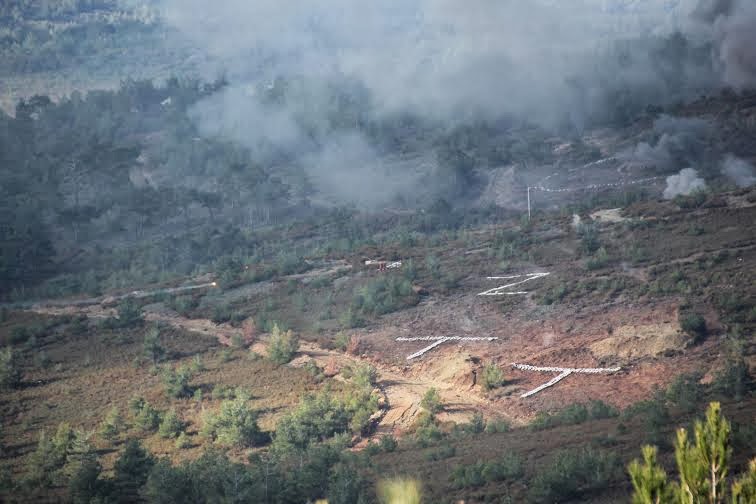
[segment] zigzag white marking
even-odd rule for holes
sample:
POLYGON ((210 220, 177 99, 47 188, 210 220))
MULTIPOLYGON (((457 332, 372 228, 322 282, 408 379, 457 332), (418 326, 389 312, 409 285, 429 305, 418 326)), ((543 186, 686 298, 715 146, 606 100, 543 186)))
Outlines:
POLYGON ((512 279, 526 277, 525 280, 515 282, 498 287, 479 293, 477 295, 482 296, 516 295, 527 294, 527 291, 506 292, 506 290, 514 286, 522 284, 532 280, 546 276, 550 274, 550 272, 544 272, 540 273, 533 273, 522 275, 517 275, 498 277, 487 277, 488 280, 505 279, 512 279))

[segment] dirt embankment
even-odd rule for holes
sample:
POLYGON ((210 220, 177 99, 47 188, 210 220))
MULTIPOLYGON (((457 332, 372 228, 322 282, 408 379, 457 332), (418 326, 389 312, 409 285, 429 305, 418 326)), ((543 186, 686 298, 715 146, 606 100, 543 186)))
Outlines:
MULTIPOLYGON (((367 355, 357 356, 342 352, 326 349, 312 342, 302 341, 300 345, 300 355, 291 365, 302 365, 308 360, 313 360, 321 368, 334 368, 338 371, 367 362, 376 367, 378 374, 377 385, 384 395, 386 407, 376 429, 376 435, 399 434, 411 427, 421 409, 420 404, 423 396, 429 388, 434 387, 438 389, 447 408, 438 418, 443 421, 465 422, 476 411, 486 407, 485 401, 476 394, 470 394, 470 385, 460 384, 452 380, 438 379, 432 374, 419 373, 388 365, 376 359, 370 359, 367 355)), ((202 334, 215 336, 221 344, 231 346, 232 338, 241 331, 228 324, 217 324, 207 319, 189 319, 169 310, 146 309, 144 313, 144 320, 169 324, 177 328, 202 334)), ((29 310, 48 315, 67 315, 84 314, 91 318, 105 318, 115 316, 117 310, 99 305, 82 306, 74 304, 67 306, 49 306, 37 305, 29 310)), ((464 363, 455 366, 444 366, 447 377, 466 373, 464 363)), ((255 343, 251 349, 262 355, 266 355, 265 335, 255 343)))

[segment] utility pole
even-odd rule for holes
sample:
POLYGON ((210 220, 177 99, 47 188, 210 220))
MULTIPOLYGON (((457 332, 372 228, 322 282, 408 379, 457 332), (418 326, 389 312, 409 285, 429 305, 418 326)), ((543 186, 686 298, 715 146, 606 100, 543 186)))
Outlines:
POLYGON ((530 191, 531 187, 529 185, 527 188, 527 199, 528 217, 528 221, 532 220, 531 219, 531 206, 530 191))

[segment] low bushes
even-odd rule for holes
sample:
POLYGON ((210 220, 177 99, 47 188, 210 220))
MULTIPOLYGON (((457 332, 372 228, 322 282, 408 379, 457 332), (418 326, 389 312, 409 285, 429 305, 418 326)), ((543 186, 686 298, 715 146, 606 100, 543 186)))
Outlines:
POLYGON ((532 501, 538 503, 564 502, 578 498, 593 490, 605 488, 609 482, 619 477, 622 473, 622 466, 617 456, 610 452, 588 448, 573 450, 563 450, 558 452, 549 464, 541 468, 531 481, 529 496, 532 501))
POLYGON ((257 423, 258 414, 248 407, 249 396, 242 393, 237 393, 236 398, 223 401, 217 414, 206 414, 201 432, 205 436, 217 443, 224 446, 231 446, 246 447, 254 445, 260 437, 260 430, 257 423))
POLYGON ((12 348, 8 347, 1 351, 0 352, 0 389, 9 389, 17 387, 21 381, 21 371, 12 348))
POLYGON ((281 365, 285 364, 291 361, 298 350, 299 346, 299 340, 297 336, 293 334, 291 330, 284 331, 279 328, 278 324, 274 324, 270 337, 268 345, 268 356, 271 361, 276 364, 281 365))
POLYGON ((618 413, 616 409, 600 400, 592 401, 588 404, 575 403, 558 412, 552 414, 541 412, 530 425, 532 429, 539 430, 553 427, 561 425, 570 425, 579 424, 589 420, 593 420, 618 416, 618 413))
POLYGON ((503 372, 498 366, 493 363, 490 363, 484 367, 481 379, 481 386, 487 391, 497 388, 503 385, 505 381, 503 372))
POLYGON ((471 464, 459 465, 454 468, 450 477, 452 483, 455 488, 461 488, 478 487, 488 483, 507 480, 513 480, 523 475, 522 459, 514 453, 508 453, 499 459, 488 462, 479 462, 471 464))
POLYGON ((395 311, 417 304, 419 298, 412 288, 411 282, 405 278, 393 275, 380 277, 371 281, 366 285, 357 290, 355 298, 352 303, 351 309, 358 314, 373 316, 381 315, 395 311))
POLYGON ((708 331, 706 322, 703 316, 697 313, 689 313, 685 314, 681 313, 679 319, 680 326, 683 331, 693 337, 695 342, 699 342, 705 338, 708 331))
POLYGON ((166 367, 163 371, 161 376, 166 394, 174 398, 179 398, 190 397, 193 393, 193 389, 188 385, 193 375, 192 370, 187 366, 183 365, 176 368, 166 367))

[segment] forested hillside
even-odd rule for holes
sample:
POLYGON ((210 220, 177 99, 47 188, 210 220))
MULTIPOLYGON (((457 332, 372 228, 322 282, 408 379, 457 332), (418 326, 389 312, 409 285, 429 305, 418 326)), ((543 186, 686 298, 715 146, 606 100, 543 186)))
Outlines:
POLYGON ((0 502, 149 503, 227 502, 360 504, 605 502, 744 504, 756 502, 756 125, 756 5, 747 0, 402 1, 156 0, 6 0, 0 8, 0 502))

